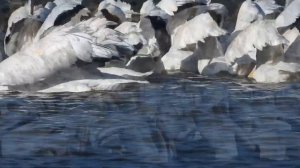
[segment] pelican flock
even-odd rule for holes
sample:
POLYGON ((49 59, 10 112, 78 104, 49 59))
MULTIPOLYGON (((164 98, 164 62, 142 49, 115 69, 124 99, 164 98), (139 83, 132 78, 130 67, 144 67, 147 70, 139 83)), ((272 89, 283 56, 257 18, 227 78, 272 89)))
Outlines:
MULTIPOLYGON (((56 0, 52 1, 29 0, 26 4, 12 12, 9 18, 1 18, 0 77, 1 90, 33 91, 42 92, 80 92, 98 90, 117 90, 138 84, 148 84, 148 76, 157 76, 174 72, 188 72, 208 76, 212 76, 228 74, 233 77, 244 77, 259 83, 275 83, 300 81, 300 0, 287 0, 280 4, 273 0, 246 0, 240 4, 239 10, 235 12, 229 11, 224 4, 208 0, 163 0, 156 2, 148 0, 138 10, 133 10, 131 4, 118 0, 104 0, 99 3, 85 0, 56 0)), ((1 0, 1 12, 8 12, 6 6, 10 3, 5 0, 1 0)))

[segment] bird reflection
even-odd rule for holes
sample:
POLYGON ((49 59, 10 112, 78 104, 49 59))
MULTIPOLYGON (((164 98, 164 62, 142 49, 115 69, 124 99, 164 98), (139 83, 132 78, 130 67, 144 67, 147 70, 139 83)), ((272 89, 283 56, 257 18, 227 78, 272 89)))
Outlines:
MULTIPOLYGON (((187 80, 178 84, 171 83, 165 86, 148 86, 139 90, 105 93, 91 93, 79 95, 36 95, 29 97, 24 102, 20 99, 2 99, 0 124, 2 147, 2 157, 16 156, 96 156, 102 160, 128 160, 147 163, 168 163, 176 160, 201 162, 202 161, 229 161, 238 160, 241 156, 245 157, 272 160, 288 160, 292 158, 300 158, 294 153, 300 150, 299 137, 299 126, 297 109, 299 109, 298 98, 291 98, 290 103, 294 106, 292 111, 284 102, 287 98, 283 96, 292 88, 282 89, 277 92, 264 90, 246 91, 243 85, 233 85, 215 84, 207 87, 211 80, 202 81, 200 86, 197 81, 187 80)), ((19 98, 25 96, 20 94, 19 98)))

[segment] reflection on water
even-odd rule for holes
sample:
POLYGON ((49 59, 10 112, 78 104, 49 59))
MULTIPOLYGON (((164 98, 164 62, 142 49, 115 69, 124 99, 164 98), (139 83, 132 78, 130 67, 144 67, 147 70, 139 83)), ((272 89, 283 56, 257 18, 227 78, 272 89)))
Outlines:
POLYGON ((156 79, 153 84, 127 91, 106 93, 58 94, 49 95, 43 94, 9 93, 1 95, 0 138, 0 164, 5 167, 33 166, 52 167, 103 167, 150 167, 155 165, 175 167, 207 165, 211 166, 266 167, 300 165, 300 140, 300 111, 300 102, 300 84, 268 85, 255 85, 246 81, 227 79, 209 79, 196 76, 179 77, 173 76, 166 79, 156 79))

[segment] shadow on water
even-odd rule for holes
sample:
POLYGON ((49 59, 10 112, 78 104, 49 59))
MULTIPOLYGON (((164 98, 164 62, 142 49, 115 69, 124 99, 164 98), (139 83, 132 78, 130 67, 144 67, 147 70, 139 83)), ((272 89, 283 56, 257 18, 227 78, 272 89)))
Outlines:
POLYGON ((65 167, 151 167, 155 166, 172 167, 199 167, 199 165, 214 167, 234 166, 239 167, 276 167, 300 165, 299 161, 300 143, 299 94, 300 84, 264 85, 253 84, 248 81, 227 79, 228 78, 207 78, 199 76, 193 76, 184 74, 184 78, 176 76, 155 80, 153 84, 139 88, 118 92, 107 92, 72 94, 71 93, 46 95, 42 94, 10 93, 2 94, 0 104, 1 108, 0 123, 0 164, 5 167, 65 167))

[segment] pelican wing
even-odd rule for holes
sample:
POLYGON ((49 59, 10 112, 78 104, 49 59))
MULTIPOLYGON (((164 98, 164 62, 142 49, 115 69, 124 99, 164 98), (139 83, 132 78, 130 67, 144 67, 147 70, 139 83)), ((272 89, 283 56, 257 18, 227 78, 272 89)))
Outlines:
POLYGON ((168 33, 172 35, 176 30, 177 28, 185 23, 190 19, 188 18, 192 18, 200 14, 207 12, 208 8, 207 6, 197 6, 193 7, 190 8, 186 9, 185 9, 181 11, 176 14, 171 18, 169 20, 167 24, 167 29, 168 33))
POLYGON ((155 38, 155 31, 153 27, 152 26, 151 22, 149 18, 141 18, 141 19, 137 26, 138 26, 138 29, 140 29, 141 33, 147 41, 148 41, 153 38, 155 38))
POLYGON ((129 79, 144 79, 150 75, 154 73, 153 72, 149 72, 143 73, 134 71, 134 70, 122 68, 114 67, 104 67, 102 68, 98 68, 99 71, 101 71, 101 73, 109 74, 110 75, 123 77, 129 79))
POLYGON ((203 3, 207 4, 211 2, 207 0, 162 0, 157 4, 157 8, 158 7, 163 10, 168 14, 172 16, 175 14, 173 13, 178 11, 178 7, 191 3, 203 3))
MULTIPOLYGON (((180 70, 182 68, 187 69, 183 67, 184 65, 184 61, 189 59, 189 58, 193 57, 193 52, 189 51, 178 50, 174 49, 170 49, 170 51, 161 58, 163 59, 161 59, 164 66, 165 70, 169 71, 173 71, 180 70)), ((188 64, 188 68, 193 67, 192 64, 188 64)), ((194 61, 193 62, 196 64, 194 61)))
MULTIPOLYGON (((288 42, 284 37, 279 34, 275 26, 275 25, 274 21, 268 20, 259 20, 252 24, 243 31, 237 35, 237 37, 232 41, 227 50, 225 54, 226 61, 231 65, 234 64, 237 59, 254 52, 256 52, 257 49, 260 50, 267 46, 275 46, 288 43, 288 42)), ((254 59, 256 58, 251 58, 254 59)))
POLYGON ((143 15, 147 15, 151 13, 151 11, 155 10, 156 8, 155 4, 154 4, 153 0, 148 0, 144 2, 140 10, 140 14, 143 15))
POLYGON ((96 15, 97 16, 103 16, 110 20, 114 20, 113 21, 120 24, 122 22, 126 21, 126 16, 125 12, 121 9, 122 8, 116 5, 117 4, 112 4, 112 1, 111 3, 107 0, 101 2, 98 7, 98 11, 96 15))
POLYGON ((196 43, 199 41, 204 42, 206 38, 211 36, 215 37, 223 35, 227 34, 226 33, 226 31, 220 28, 210 15, 209 13, 205 13, 199 15, 187 22, 183 25, 179 27, 174 36, 172 40, 173 47, 177 49, 181 49, 186 47, 187 45, 196 43))
POLYGON ((280 7, 281 9, 281 6, 277 4, 276 4, 275 0, 257 0, 256 3, 262 10, 263 11, 265 15, 271 14, 278 10, 280 7))
POLYGON ((123 22, 122 24, 115 28, 115 30, 120 32, 124 34, 132 33, 137 32, 138 32, 137 23, 131 22, 123 22))
POLYGON ((234 31, 238 31, 243 30, 248 27, 251 23, 258 19, 258 17, 262 17, 264 14, 262 10, 260 10, 256 4, 250 0, 246 0, 241 6, 239 10, 239 11, 236 24, 235 29, 234 31))
POLYGON ((8 21, 8 26, 6 34, 6 38, 11 32, 10 31, 12 26, 14 26, 12 25, 30 16, 30 14, 26 7, 20 7, 11 14, 8 21))
POLYGON ((294 23, 300 15, 300 0, 295 0, 291 2, 284 10, 276 19, 276 24, 277 28, 284 27, 286 27, 294 23))
POLYGON ((104 28, 98 28, 109 23, 105 19, 93 18, 74 27, 62 27, 53 31, 43 38, 5 60, 0 65, 0 85, 6 85, 10 86, 18 85, 31 84, 40 81, 42 81, 48 77, 62 70, 69 68, 79 60, 90 62, 95 58, 102 58, 109 59, 113 57, 118 57, 122 55, 121 51, 129 50, 133 50, 133 47, 126 43, 120 33, 110 29, 104 28), (86 27, 83 26, 84 23, 86 27))
POLYGON ((117 1, 113 0, 107 0, 108 2, 118 7, 126 14, 126 18, 131 18, 131 16, 133 12, 132 8, 131 10, 131 5, 129 3, 123 2, 120 0, 115 0, 117 1))
POLYGON ((58 6, 66 4, 75 4, 73 3, 78 4, 82 4, 82 1, 84 0, 56 0, 53 2, 57 5, 55 6, 58 6))
POLYGON ((106 78, 104 79, 90 79, 76 80, 63 83, 54 86, 43 90, 39 90, 38 92, 45 93, 50 93, 71 92, 81 92, 100 91, 118 91, 123 90, 130 87, 135 86, 141 85, 148 84, 148 82, 143 80, 135 80, 120 78, 110 79, 112 78, 106 78))
POLYGON ((212 11, 224 17, 226 16, 228 12, 226 7, 224 5, 217 3, 212 3, 206 6, 204 5, 196 6, 189 8, 183 10, 177 13, 171 18, 169 20, 167 25, 167 29, 168 33, 172 35, 180 25, 184 24, 187 21, 194 17, 203 13, 212 11))
POLYGON ((55 3, 57 3, 60 4, 55 7, 54 8, 48 16, 44 22, 38 33, 37 32, 36 40, 40 39, 45 32, 52 27, 55 26, 56 23, 55 23, 60 16, 63 17, 62 15, 68 11, 70 11, 74 9, 78 6, 80 6, 80 3, 77 3, 72 1, 64 3, 63 2, 65 1, 59 1, 55 3))
POLYGON ((82 22, 69 31, 68 34, 72 36, 70 36, 70 41, 73 47, 74 48, 78 48, 76 54, 78 58, 84 61, 90 62, 94 58, 103 58, 110 59, 113 57, 129 56, 134 50, 133 46, 130 45, 130 43, 124 34, 105 27, 112 23, 105 20, 107 19, 93 18, 86 21, 82 22), (82 44, 77 42, 81 40, 82 44), (89 55, 85 53, 92 53, 89 55), (85 49, 89 49, 86 52, 85 49), (79 33, 77 32, 79 28, 79 33), (89 47, 87 47, 90 46, 90 50, 89 47))
POLYGON ((300 33, 298 29, 296 28, 292 28, 294 29, 288 30, 285 34, 284 32, 283 36, 286 37, 289 41, 290 42, 288 46, 286 46, 285 51, 285 58, 284 56, 285 61, 289 62, 300 63, 300 33))

